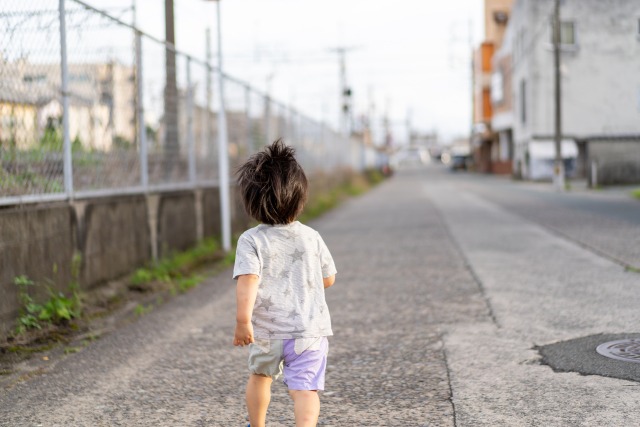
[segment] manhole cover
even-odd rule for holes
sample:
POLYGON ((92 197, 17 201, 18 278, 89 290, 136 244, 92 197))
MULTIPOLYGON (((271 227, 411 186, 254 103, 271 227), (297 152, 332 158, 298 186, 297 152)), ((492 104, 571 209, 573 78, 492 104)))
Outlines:
POLYGON ((630 362, 640 363, 640 339, 626 339, 622 340, 612 341, 597 345, 596 351, 601 355, 610 358, 623 361, 630 362))

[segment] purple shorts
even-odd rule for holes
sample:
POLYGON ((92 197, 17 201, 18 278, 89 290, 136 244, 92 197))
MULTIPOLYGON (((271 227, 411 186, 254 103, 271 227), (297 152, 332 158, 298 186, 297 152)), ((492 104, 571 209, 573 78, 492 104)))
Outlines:
POLYGON ((258 339, 250 345, 249 370, 254 374, 270 376, 275 380, 284 373, 283 383, 291 390, 324 390, 325 374, 328 351, 328 341, 326 337, 310 338, 288 339, 281 340, 275 339, 270 340, 258 339))

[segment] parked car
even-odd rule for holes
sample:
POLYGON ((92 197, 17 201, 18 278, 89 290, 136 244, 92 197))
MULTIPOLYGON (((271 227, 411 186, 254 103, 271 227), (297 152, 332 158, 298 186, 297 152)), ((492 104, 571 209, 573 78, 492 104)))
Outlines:
POLYGON ((442 163, 446 165, 449 169, 453 171, 458 170, 468 170, 471 162, 471 155, 464 153, 456 153, 446 152, 442 154, 442 163))

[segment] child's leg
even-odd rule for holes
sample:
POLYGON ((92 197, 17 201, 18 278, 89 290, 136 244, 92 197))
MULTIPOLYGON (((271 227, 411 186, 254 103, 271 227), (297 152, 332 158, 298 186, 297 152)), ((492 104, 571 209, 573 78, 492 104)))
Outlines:
POLYGON ((270 402, 272 378, 269 376, 265 376, 256 374, 252 374, 249 379, 246 391, 246 401, 251 427, 265 427, 267 410, 270 402))
POLYGON ((296 423, 296 427, 316 427, 318 420, 320 408, 320 403, 317 391, 313 390, 289 390, 289 392, 294 401, 294 411, 296 423))

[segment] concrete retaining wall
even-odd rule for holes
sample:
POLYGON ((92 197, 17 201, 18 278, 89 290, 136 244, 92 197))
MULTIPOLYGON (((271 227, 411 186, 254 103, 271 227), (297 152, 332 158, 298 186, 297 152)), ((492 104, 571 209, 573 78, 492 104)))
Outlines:
MULTIPOLYGON (((66 290, 72 281, 72 267, 74 255, 80 256, 79 283, 83 289, 90 289, 108 281, 130 273, 150 260, 192 247, 203 238, 220 235, 219 191, 216 187, 192 191, 147 195, 122 196, 75 201, 68 203, 11 207, 0 210, 0 338, 12 329, 20 307, 15 278, 23 274, 38 283, 51 284, 61 290, 66 290)), ((234 231, 248 223, 243 211, 236 208, 232 210, 234 231)))
POLYGON ((13 320, 17 314, 18 302, 18 295, 14 280, 17 276, 26 275, 34 281, 43 282, 49 279, 53 285, 68 284, 71 279, 71 262, 73 255, 76 231, 73 210, 69 205, 58 204, 47 206, 0 210, 0 337, 13 326, 13 320))
POLYGON ((126 198, 86 201, 74 203, 78 233, 78 239, 75 248, 82 257, 80 283, 88 288, 128 273, 149 260, 151 256, 150 245, 151 240, 149 227, 147 222, 148 218, 146 201, 144 195, 126 198))

